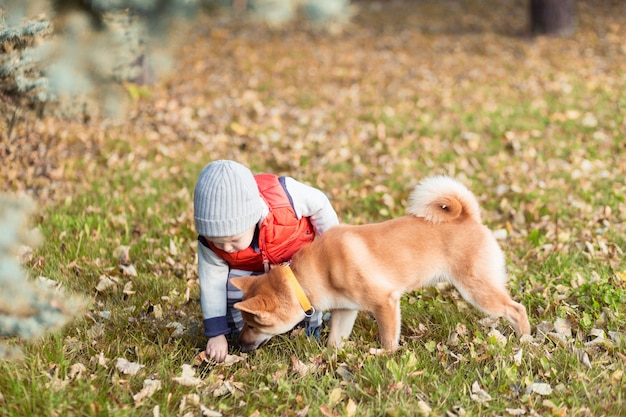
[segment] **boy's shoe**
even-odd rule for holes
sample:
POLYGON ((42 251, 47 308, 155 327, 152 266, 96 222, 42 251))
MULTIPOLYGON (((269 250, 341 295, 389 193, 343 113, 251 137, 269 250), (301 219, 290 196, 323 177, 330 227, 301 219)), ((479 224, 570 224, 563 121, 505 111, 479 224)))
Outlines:
POLYGON ((323 326, 318 326, 314 327, 305 327, 305 334, 309 337, 313 337, 314 339, 318 339, 320 338, 321 328, 323 326))

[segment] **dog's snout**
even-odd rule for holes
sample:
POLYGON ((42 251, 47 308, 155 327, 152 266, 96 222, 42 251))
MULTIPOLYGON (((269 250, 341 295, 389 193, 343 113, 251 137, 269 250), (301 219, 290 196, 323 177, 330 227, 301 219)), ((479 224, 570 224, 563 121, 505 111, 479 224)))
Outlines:
POLYGON ((238 342, 240 349, 243 352, 248 352, 253 351, 262 347, 270 340, 266 339, 257 344, 258 343, 248 343, 242 342, 240 339, 238 342))

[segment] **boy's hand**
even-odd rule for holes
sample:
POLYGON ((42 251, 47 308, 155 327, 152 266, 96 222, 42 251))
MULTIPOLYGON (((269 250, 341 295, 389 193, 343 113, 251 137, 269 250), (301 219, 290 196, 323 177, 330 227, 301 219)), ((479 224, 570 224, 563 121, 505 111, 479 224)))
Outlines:
POLYGON ((220 363, 224 361, 228 352, 228 343, 224 335, 220 335, 210 338, 207 343, 206 353, 209 358, 213 359, 217 362, 220 363))

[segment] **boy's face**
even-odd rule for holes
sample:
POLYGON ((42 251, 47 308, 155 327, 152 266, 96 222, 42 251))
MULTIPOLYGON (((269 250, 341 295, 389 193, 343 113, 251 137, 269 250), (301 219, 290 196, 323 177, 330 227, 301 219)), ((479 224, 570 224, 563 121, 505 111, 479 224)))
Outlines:
POLYGON ((207 240, 211 242, 219 249, 228 253, 232 253, 243 250, 247 248, 251 245, 255 230, 255 226, 246 231, 238 235, 225 237, 206 237, 207 240))

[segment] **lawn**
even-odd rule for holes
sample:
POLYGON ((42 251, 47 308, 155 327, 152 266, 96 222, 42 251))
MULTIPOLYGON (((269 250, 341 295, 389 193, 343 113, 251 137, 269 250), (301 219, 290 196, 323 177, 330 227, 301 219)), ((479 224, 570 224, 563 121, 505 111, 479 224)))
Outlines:
POLYGON ((30 194, 39 206, 32 220, 45 239, 23 266, 32 277, 44 277, 88 303, 85 311, 61 330, 34 341, 3 340, 22 349, 23 357, 0 360, 0 416, 419 416, 626 416, 626 111, 626 10, 618 1, 577 1, 577 31, 571 38, 527 38, 525 1, 464 1, 362 3, 350 26, 340 33, 328 34, 298 23, 275 29, 222 14, 197 17, 181 36, 190 40, 173 54, 173 71, 139 93, 130 85, 124 120, 95 118, 82 123, 21 113, 11 138, 0 135, 4 158, 0 178, 9 192, 30 194), (235 159, 257 170, 289 175, 325 190, 343 222, 361 225, 403 215, 411 189, 426 175, 451 174, 478 195, 486 225, 496 232, 507 259, 512 297, 526 306, 534 333, 520 341, 505 320, 492 320, 464 302, 453 288, 438 286, 409 294, 402 300, 402 347, 395 353, 380 354, 376 323, 369 314, 361 312, 348 345, 341 352, 325 349, 325 331, 317 341, 298 331, 277 337, 262 349, 245 355, 234 349, 225 364, 211 364, 195 358, 206 344, 201 327, 192 198, 196 177, 209 160, 235 159))

